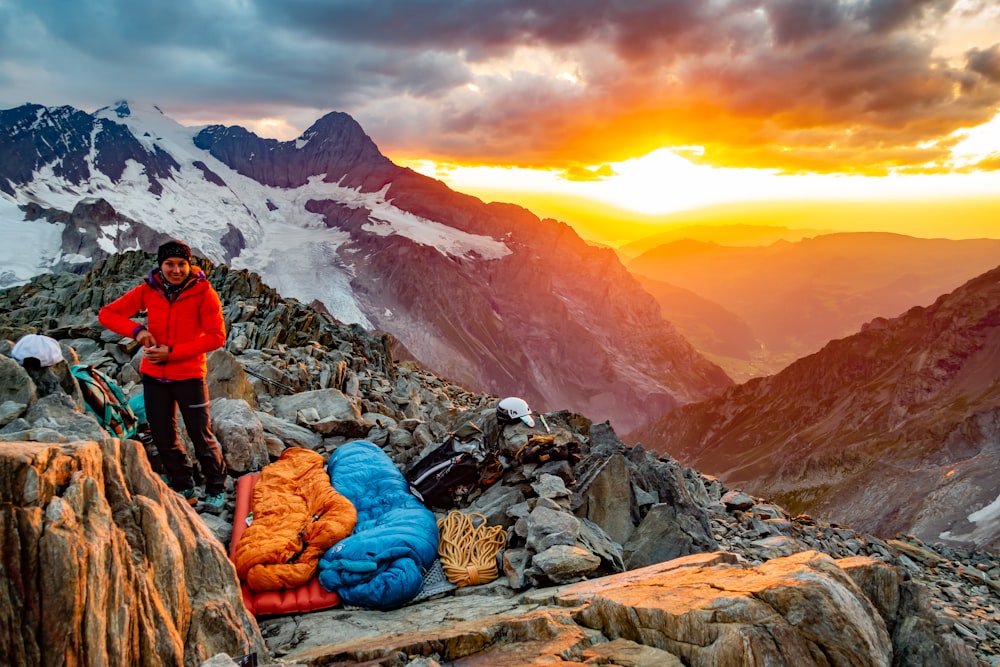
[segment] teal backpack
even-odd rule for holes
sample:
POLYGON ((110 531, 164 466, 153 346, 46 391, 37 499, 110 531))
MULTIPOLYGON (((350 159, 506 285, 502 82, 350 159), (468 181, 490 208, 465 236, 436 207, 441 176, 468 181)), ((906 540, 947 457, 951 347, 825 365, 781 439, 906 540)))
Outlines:
POLYGON ((103 372, 92 366, 74 365, 70 368, 83 394, 86 411, 92 414, 103 428, 113 437, 130 439, 135 438, 139 421, 133 412, 121 388, 103 372))
POLYGON ((128 400, 128 405, 140 424, 147 422, 144 398, 144 394, 140 393, 128 400))

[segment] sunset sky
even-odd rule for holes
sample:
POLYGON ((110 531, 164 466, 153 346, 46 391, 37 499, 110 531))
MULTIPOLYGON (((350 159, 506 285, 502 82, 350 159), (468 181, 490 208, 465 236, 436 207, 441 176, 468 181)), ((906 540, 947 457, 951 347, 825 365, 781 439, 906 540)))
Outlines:
POLYGON ((239 124, 267 137, 293 139, 329 110, 349 112, 390 158, 487 200, 519 202, 539 214, 575 222, 584 236, 616 245, 665 222, 738 220, 813 227, 881 229, 924 236, 1000 236, 1000 2, 993 0, 574 0, 542 2, 519 0, 77 0, 0 0, 0 104, 70 105, 89 112, 123 98, 152 102, 183 125, 239 124))

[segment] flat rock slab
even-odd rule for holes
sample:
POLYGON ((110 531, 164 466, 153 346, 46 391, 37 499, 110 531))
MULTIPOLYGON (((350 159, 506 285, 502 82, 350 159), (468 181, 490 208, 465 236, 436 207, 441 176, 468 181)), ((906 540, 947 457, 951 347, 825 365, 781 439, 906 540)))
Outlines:
POLYGON ((505 597, 498 586, 463 589, 461 594, 423 602, 389 612, 339 609, 299 616, 261 620, 261 630, 274 656, 308 665, 358 664, 400 665, 416 655, 465 666, 520 667, 613 659, 616 665, 713 665, 891 664, 892 648, 883 618, 845 571, 829 556, 811 551, 749 567, 732 554, 719 552, 695 555, 599 579, 505 597))

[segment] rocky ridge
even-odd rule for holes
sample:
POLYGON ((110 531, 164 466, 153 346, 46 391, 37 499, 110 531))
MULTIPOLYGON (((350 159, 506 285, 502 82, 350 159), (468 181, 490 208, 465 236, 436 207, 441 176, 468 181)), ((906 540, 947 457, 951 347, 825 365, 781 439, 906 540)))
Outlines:
POLYGON ((871 320, 855 335, 829 342, 821 351, 799 360, 775 376, 751 380, 708 400, 676 409, 628 437, 745 490, 774 500, 794 512, 804 512, 881 536, 910 532, 924 541, 995 550, 1000 546, 1000 525, 985 508, 992 506, 1000 492, 994 472, 1000 462, 1000 382, 995 370, 1000 342, 1000 266, 973 279, 926 307, 915 307, 897 318, 871 320))
MULTIPOLYGON (((623 444, 611 428, 566 411, 545 415, 557 437, 578 441, 584 456, 575 466, 564 460, 524 465, 466 506, 509 530, 502 578, 491 584, 458 589, 389 613, 342 609, 248 622, 223 546, 229 541, 231 515, 198 518, 158 481, 139 442, 110 440, 49 377, 32 377, 12 360, 0 357, 0 452, 5 470, 2 500, 29 530, 12 531, 9 510, 4 510, 3 553, 30 565, 40 543, 34 540, 60 516, 72 534, 75 517, 88 516, 110 536, 124 535, 139 573, 147 569, 146 599, 156 609, 158 596, 173 599, 169 652, 177 664, 233 664, 225 654, 253 651, 284 664, 474 664, 511 665, 595 661, 607 664, 765 664, 804 664, 794 658, 827 656, 833 664, 907 664, 999 665, 1000 629, 996 596, 1000 565, 990 554, 946 549, 905 536, 884 541, 798 515, 729 489, 668 457, 623 444), (180 546, 168 551, 197 561, 164 586, 164 564, 151 557, 152 535, 175 535, 180 545, 205 542, 208 529, 216 536, 199 552, 180 546), (141 541, 129 527, 136 505, 165 515, 141 541), (212 609, 211 622, 195 623, 176 593, 176 586, 186 588, 191 609, 212 609), (25 479, 59 477, 39 494, 25 479), (832 632, 818 619, 834 614, 844 622, 832 632), (741 617, 738 623, 713 620, 723 608, 741 617), (855 629, 865 648, 850 645, 844 627, 855 629), (803 579, 816 580, 807 600, 798 595, 803 579), (670 606, 658 601, 666 591, 675 591, 670 606), (80 487, 96 502, 80 504, 80 487), (646 622, 635 622, 639 608, 650 614, 646 622)), ((305 446, 325 454, 353 437, 370 438, 402 466, 466 416, 491 407, 496 398, 466 391, 410 364, 393 362, 390 338, 339 324, 292 300, 283 299, 252 274, 221 269, 211 272, 225 304, 230 342, 210 360, 214 426, 234 474, 258 470, 287 446, 305 446)), ((125 254, 88 276, 48 276, 0 294, 0 339, 40 330, 57 338, 83 361, 109 370, 130 393, 136 390, 136 347, 97 326, 95 308, 132 281, 131 271, 147 260, 125 254)), ((2 638, 6 655, 40 656, 57 648, 95 665, 93 636, 131 656, 141 633, 93 632, 72 647, 39 642, 33 612, 13 583, 32 584, 11 574, 34 571, 5 559, 6 627, 19 629, 2 638)), ((75 609, 62 594, 98 589, 94 579, 79 577, 76 589, 59 582, 45 589, 50 610, 75 609)), ((53 549, 48 571, 61 573, 75 554, 53 549)), ((105 568, 96 581, 118 588, 118 566, 105 568)), ((151 625, 141 620, 129 626, 147 632, 151 625)))

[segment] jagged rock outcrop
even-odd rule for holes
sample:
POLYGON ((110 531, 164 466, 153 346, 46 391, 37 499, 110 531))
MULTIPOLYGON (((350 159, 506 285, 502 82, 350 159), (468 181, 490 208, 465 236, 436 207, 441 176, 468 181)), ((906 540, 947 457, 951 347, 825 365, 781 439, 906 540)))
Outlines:
POLYGON ((266 651, 256 623, 243 606, 240 590, 225 549, 192 510, 153 473, 138 442, 107 439, 97 441, 51 442, 4 441, 0 445, 0 540, 4 575, 0 581, 0 627, 0 653, 14 665, 82 664, 165 665, 195 664, 220 652, 236 655, 266 651))
POLYGON ((979 276, 925 308, 917 307, 897 318, 872 320, 859 334, 833 342, 776 375, 747 382, 714 399, 683 407, 629 437, 707 473, 718 474, 728 483, 775 500, 790 508, 883 536, 905 531, 928 541, 943 541, 992 549, 1000 548, 1000 525, 985 508, 996 502, 1000 489, 994 470, 1000 465, 1000 380, 996 373, 1000 336, 1000 267, 979 276))
POLYGON ((995 592, 1000 591, 1000 560, 986 552, 968 552, 924 544, 909 535, 886 541, 804 516, 790 517, 775 506, 685 469, 683 478, 690 494, 706 506, 721 552, 703 553, 565 587, 512 591, 510 577, 389 612, 331 610, 304 615, 261 619, 261 628, 274 654, 297 664, 353 664, 366 658, 380 665, 432 666, 454 662, 496 665, 543 665, 558 659, 572 663, 602 657, 618 664, 661 666, 687 664, 759 664, 755 659, 783 665, 836 664, 841 651, 861 655, 860 646, 843 647, 842 637, 879 638, 856 664, 931 665, 1000 665, 1000 622, 987 618, 997 612, 995 592), (795 652, 804 646, 822 656, 810 660, 795 652), (678 640, 681 634, 700 641, 686 645, 678 640), (580 605, 596 599, 596 610, 580 605), (743 638, 754 650, 743 652, 743 638), (796 628, 784 627, 794 617, 796 628))
POLYGON ((436 654, 443 663, 475 656, 478 663, 499 667, 544 664, 559 657, 575 656, 580 663, 604 655, 612 658, 626 647, 645 648, 646 658, 637 664, 669 664, 711 667, 718 665, 893 665, 893 649, 887 625, 896 623, 896 617, 883 618, 871 595, 892 615, 897 611, 903 582, 893 569, 872 559, 855 559, 843 565, 817 552, 807 552, 752 567, 743 566, 730 554, 702 554, 533 595, 533 608, 508 610, 503 616, 471 621, 444 629, 413 631, 391 638, 349 640, 289 657, 308 662, 319 655, 335 664, 370 661, 385 665, 405 663, 390 660, 396 654, 436 654), (519 642, 503 641, 501 634, 513 631, 522 633, 519 642), (873 585, 863 591, 851 576, 873 585), (603 645, 607 642, 617 642, 614 648, 603 645))

